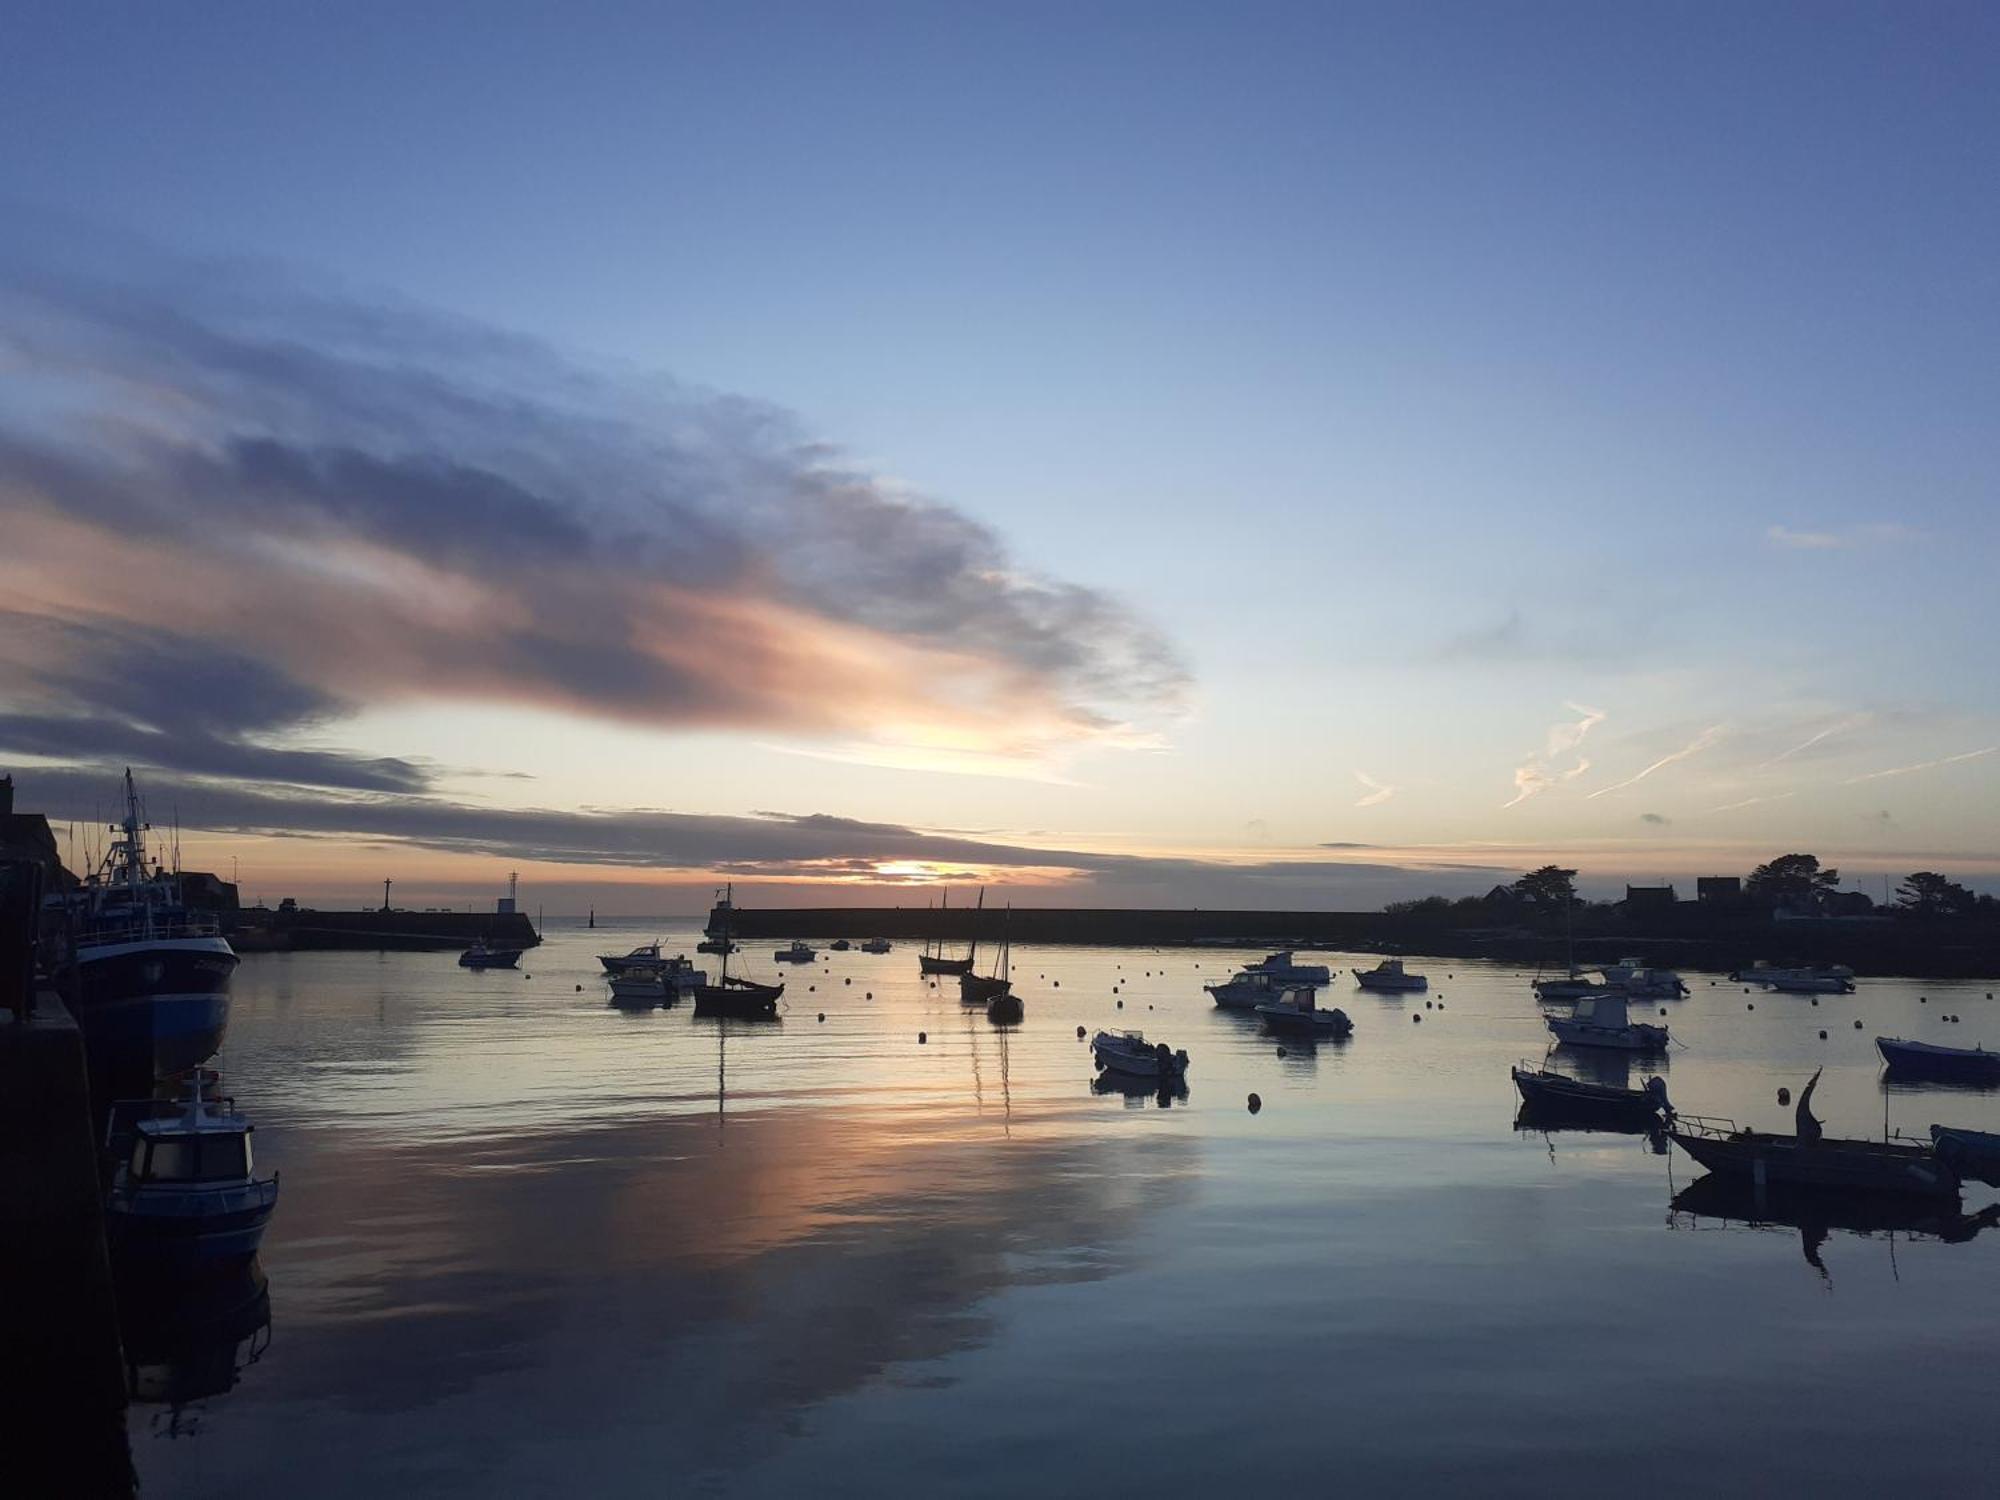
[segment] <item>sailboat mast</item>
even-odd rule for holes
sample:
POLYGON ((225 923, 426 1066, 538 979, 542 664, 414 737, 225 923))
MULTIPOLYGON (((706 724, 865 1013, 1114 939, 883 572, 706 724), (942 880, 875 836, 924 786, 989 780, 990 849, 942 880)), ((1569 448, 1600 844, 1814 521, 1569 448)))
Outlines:
POLYGON ((969 972, 976 970, 976 956, 978 944, 980 923, 979 916, 983 911, 985 888, 981 887, 975 910, 976 914, 966 960, 969 972))

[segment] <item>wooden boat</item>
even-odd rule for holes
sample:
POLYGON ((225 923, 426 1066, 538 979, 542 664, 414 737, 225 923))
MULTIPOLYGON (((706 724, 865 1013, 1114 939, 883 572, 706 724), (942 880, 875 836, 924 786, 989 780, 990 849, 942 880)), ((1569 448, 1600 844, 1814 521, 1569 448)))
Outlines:
POLYGON ((1931 1125, 1930 1134, 1936 1155, 1963 1178, 1971 1178, 2000 1188, 2000 1134, 1931 1125))
POLYGON ((968 972, 958 975, 961 1002, 967 1004, 989 1004, 1011 994, 1010 961, 1010 939, 1007 933, 1007 923, 1003 920, 1003 934, 995 971, 990 976, 968 972))
POLYGON ((1351 1034, 1354 1024, 1345 1011, 1337 1007, 1321 1008, 1313 1004, 1313 992, 1309 989, 1293 989, 1290 1000, 1257 1005, 1254 1012, 1269 1030, 1277 1033, 1318 1037, 1344 1037, 1351 1034))
POLYGON ((1568 1016, 1548 1015, 1546 1024, 1558 1043, 1569 1046, 1602 1048, 1639 1053, 1658 1052, 1668 1045, 1670 1035, 1666 1026, 1632 1022, 1629 1018, 1625 996, 1616 992, 1601 992, 1577 1002, 1574 1011, 1568 1016))
POLYGON ((1186 1050, 1173 1051, 1163 1043, 1149 1044, 1141 1031, 1116 1032, 1099 1031, 1093 1038, 1091 1045, 1096 1066, 1102 1071, 1119 1073, 1132 1078, 1168 1081, 1184 1076, 1189 1062, 1186 1050))
POLYGON ((1803 1090, 1795 1108, 1796 1135, 1770 1134, 1737 1128, 1733 1122, 1693 1116, 1678 1117, 1669 1133, 1674 1142, 1708 1170, 1763 1186, 1778 1184, 1796 1187, 1957 1199, 1960 1187, 1959 1174, 1928 1144, 1890 1139, 1881 1142, 1824 1138, 1809 1105, 1821 1073, 1816 1072, 1803 1090))
POLYGON ((1364 990, 1391 993, 1419 992, 1428 988, 1427 976, 1405 972, 1402 959, 1383 959, 1373 970, 1353 970, 1358 984, 1364 990))
POLYGON ((1981 1047, 1959 1048, 1878 1036, 1875 1045, 1891 1072, 1940 1080, 1974 1083, 2000 1083, 2000 1052, 1989 1051, 1981 1047))
MULTIPOLYGON (((710 935, 723 943, 721 968, 716 984, 701 983, 693 987, 694 1013, 697 1017, 729 1017, 754 1020, 775 1020, 784 984, 766 985, 728 974, 728 955, 735 946, 727 926, 718 931, 711 917, 710 935)), ((725 925, 733 911, 733 885, 729 890, 730 898, 718 903, 716 909, 722 913, 725 925)))
MULTIPOLYGON (((969 954, 963 958, 946 957, 946 940, 941 934, 934 942, 927 941, 920 955, 920 975, 961 975, 970 972, 973 966, 973 956, 969 954)), ((948 887, 941 898, 939 910, 941 914, 948 909, 948 887)))
POLYGON ((501 968, 516 968, 522 953, 522 949, 488 947, 483 939, 476 939, 474 945, 459 955, 458 962, 461 967, 476 969, 501 968))
POLYGON ((1656 1076, 1649 1077, 1641 1088, 1633 1089, 1586 1081, 1524 1062, 1513 1067, 1510 1073, 1525 1107, 1542 1116, 1596 1120, 1641 1126, 1664 1117, 1672 1119, 1674 1112, 1667 1096, 1664 1080, 1656 1076))

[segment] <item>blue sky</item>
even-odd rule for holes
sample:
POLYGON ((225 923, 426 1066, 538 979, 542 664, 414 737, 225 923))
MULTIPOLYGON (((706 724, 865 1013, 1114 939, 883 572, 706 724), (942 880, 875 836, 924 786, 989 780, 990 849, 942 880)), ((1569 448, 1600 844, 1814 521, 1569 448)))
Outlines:
MULTIPOLYGON (((1823 846, 1848 864, 2000 866, 1989 808, 2000 778, 2000 687, 1989 648, 2000 260, 1990 162, 2000 134, 2000 20, 1979 6, 1446 7, 354 7, 305 13, 248 6, 23 9, 0 59, 0 201, 58 266, 89 260, 216 299, 247 263, 322 300, 527 335, 631 390, 658 378, 779 408, 848 467, 991 528, 1019 571, 1104 594, 1171 644, 1186 690, 1129 715, 1131 732, 980 746, 992 722, 953 724, 952 770, 851 727, 645 716, 607 727, 601 707, 329 679, 341 712, 231 732, 536 780, 437 778, 427 793, 532 807, 656 806, 713 816, 776 808, 934 829, 985 828, 1014 845, 1285 862, 1330 841, 1511 859, 1561 853, 1607 880, 1823 846), (1602 711, 1579 749, 1593 766, 1503 808, 1570 702, 1602 711), (1696 743, 1630 790, 1590 795, 1696 743)), ((0 415, 25 424, 37 399, 16 381, 0 415)), ((1340 905, 1338 874, 1312 870, 1310 892, 1340 905)))

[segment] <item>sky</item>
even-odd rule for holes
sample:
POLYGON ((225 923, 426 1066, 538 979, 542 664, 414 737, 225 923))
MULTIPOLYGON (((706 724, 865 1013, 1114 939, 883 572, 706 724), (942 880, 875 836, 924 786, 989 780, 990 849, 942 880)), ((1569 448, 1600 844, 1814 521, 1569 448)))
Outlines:
POLYGON ((0 98, 0 767, 87 852, 128 762, 192 867, 239 870, 247 896, 356 901, 390 875, 413 903, 485 900, 514 869, 551 910, 695 911, 719 879, 769 903, 927 900, 938 884, 989 881, 1025 904, 1365 907, 1427 891, 1474 892, 1550 859, 1580 868, 1590 894, 1817 851, 1862 890, 1923 867, 2000 889, 2000 674, 1991 645, 2000 334, 2000 17, 1980 5, 453 6, 7 7, 0 98))

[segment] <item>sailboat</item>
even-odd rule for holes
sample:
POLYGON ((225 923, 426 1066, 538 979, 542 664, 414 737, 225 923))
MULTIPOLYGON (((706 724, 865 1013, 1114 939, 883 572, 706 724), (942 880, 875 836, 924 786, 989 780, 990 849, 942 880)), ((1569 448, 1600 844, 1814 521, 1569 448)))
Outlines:
POLYGON ((982 975, 971 972, 962 973, 959 977, 961 1001, 967 1004, 988 1004, 1010 994, 1011 990, 1010 967, 1010 940, 1007 923, 1003 922, 1003 932, 996 968, 992 975, 982 975))
MULTIPOLYGON (((721 970, 716 984, 698 984, 694 989, 694 1015, 699 1016, 717 1016, 747 1019, 776 1019, 778 1001, 784 990, 784 984, 765 985, 728 973, 729 954, 733 949, 725 919, 725 929, 716 935, 721 941, 721 970)), ((718 906, 720 911, 733 912, 733 883, 718 906)))
MULTIPOLYGON (((962 959, 945 957, 946 940, 941 930, 934 943, 928 940, 920 957, 920 975, 965 975, 973 968, 973 958, 970 954, 962 959)), ((940 907, 940 930, 944 925, 942 914, 948 907, 948 889, 946 887, 940 907)))

